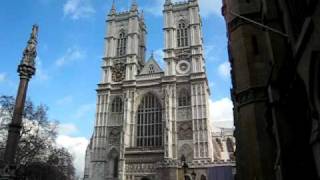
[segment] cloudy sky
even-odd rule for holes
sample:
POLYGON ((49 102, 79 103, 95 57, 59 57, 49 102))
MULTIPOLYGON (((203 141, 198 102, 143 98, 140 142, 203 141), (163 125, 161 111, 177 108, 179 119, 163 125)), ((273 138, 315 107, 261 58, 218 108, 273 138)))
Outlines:
MULTIPOLYGON (((84 152, 93 129, 96 98, 95 90, 100 79, 104 39, 106 27, 105 19, 111 5, 111 0, 12 0, 3 2, 0 7, 0 39, 0 95, 15 95, 19 79, 16 72, 17 66, 22 56, 22 52, 26 45, 33 24, 37 23, 40 27, 37 63, 37 73, 30 83, 28 97, 37 104, 42 103, 49 106, 49 120, 58 120, 61 124, 57 143, 69 149, 75 157, 75 164, 78 172, 82 171, 84 162, 84 152)), ((200 0, 200 8, 203 21, 203 29, 206 64, 211 91, 210 105, 211 121, 215 127, 232 127, 232 103, 230 99, 230 80, 229 71, 230 67, 228 62, 225 24, 220 12, 221 6, 221 0, 200 0)), ((162 53, 163 42, 162 25, 162 7, 165 0, 137 0, 140 9, 144 10, 148 30, 147 51, 148 57, 153 50, 159 63, 163 66, 162 53)), ((124 11, 130 7, 131 0, 116 0, 117 11, 124 11)))

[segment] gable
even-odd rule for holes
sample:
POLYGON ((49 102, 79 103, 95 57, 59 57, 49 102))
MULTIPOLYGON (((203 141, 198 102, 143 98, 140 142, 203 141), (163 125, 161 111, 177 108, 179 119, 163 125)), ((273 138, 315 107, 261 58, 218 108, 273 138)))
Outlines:
POLYGON ((152 74, 164 72, 162 70, 156 61, 152 58, 150 58, 148 62, 145 65, 140 74, 142 75, 145 74, 152 74))

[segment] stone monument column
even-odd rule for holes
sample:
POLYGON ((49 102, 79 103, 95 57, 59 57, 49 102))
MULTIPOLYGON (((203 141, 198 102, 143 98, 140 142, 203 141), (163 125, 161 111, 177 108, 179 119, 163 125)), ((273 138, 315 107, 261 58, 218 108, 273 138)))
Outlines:
POLYGON ((37 43, 38 29, 38 25, 33 25, 32 32, 26 48, 23 53, 23 57, 18 67, 18 71, 20 78, 20 82, 15 104, 13 118, 9 126, 8 135, 5 152, 4 159, 5 167, 1 175, 3 178, 7 176, 7 179, 14 179, 16 166, 15 161, 15 156, 19 141, 20 135, 20 131, 22 127, 22 117, 25 104, 26 95, 29 81, 34 74, 36 70, 35 65, 35 59, 37 54, 36 49, 37 43))

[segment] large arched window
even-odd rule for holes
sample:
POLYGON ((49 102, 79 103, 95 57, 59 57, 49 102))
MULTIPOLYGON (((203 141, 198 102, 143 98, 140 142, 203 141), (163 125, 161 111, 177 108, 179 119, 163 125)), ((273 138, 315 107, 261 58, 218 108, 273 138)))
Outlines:
POLYGON ((178 100, 178 104, 180 107, 183 106, 190 106, 191 102, 191 98, 190 94, 186 89, 182 89, 179 93, 178 100))
POLYGON ((184 21, 180 21, 178 25, 177 32, 177 43, 178 47, 183 47, 188 46, 189 42, 188 41, 188 28, 184 21))
POLYGON ((162 145, 162 118, 161 105, 158 100, 155 96, 149 93, 143 97, 140 104, 138 108, 137 119, 137 146, 142 147, 158 147, 162 145))
POLYGON ((118 113, 123 112, 123 103, 121 98, 117 96, 117 97, 114 98, 111 105, 111 112, 118 113))
POLYGON ((123 32, 122 31, 119 35, 118 41, 117 44, 117 56, 122 56, 126 55, 126 51, 127 39, 126 34, 123 32))

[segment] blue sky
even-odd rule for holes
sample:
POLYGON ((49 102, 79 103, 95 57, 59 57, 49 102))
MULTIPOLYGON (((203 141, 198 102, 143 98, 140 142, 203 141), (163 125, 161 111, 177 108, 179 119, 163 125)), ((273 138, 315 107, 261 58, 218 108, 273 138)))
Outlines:
MULTIPOLYGON (((0 44, 1 65, 0 70, 0 95, 15 95, 17 90, 18 78, 16 71, 31 30, 32 24, 36 23, 40 26, 37 65, 37 72, 30 83, 28 95, 36 104, 43 103, 49 107, 49 119, 60 121, 61 144, 70 148, 75 148, 74 144, 67 144, 67 140, 82 143, 81 149, 83 149, 93 130, 96 99, 96 94, 95 90, 100 80, 102 57, 104 46, 104 39, 106 28, 105 20, 110 8, 112 0, 12 0, 3 2, 0 7, 0 22, 1 26, 0 35, 1 39, 0 44)), ((211 102, 212 120, 216 122, 215 126, 230 126, 232 122, 232 104, 230 100, 230 81, 227 51, 227 44, 225 24, 220 12, 221 4, 220 0, 200 0, 203 29, 206 64, 211 91, 211 102)), ((163 44, 162 21, 162 7, 164 0, 137 0, 140 9, 144 10, 148 32, 147 39, 147 57, 153 50, 159 63, 163 66, 162 53, 163 44)), ((130 5, 131 0, 116 0, 117 11, 127 10, 130 5)))

